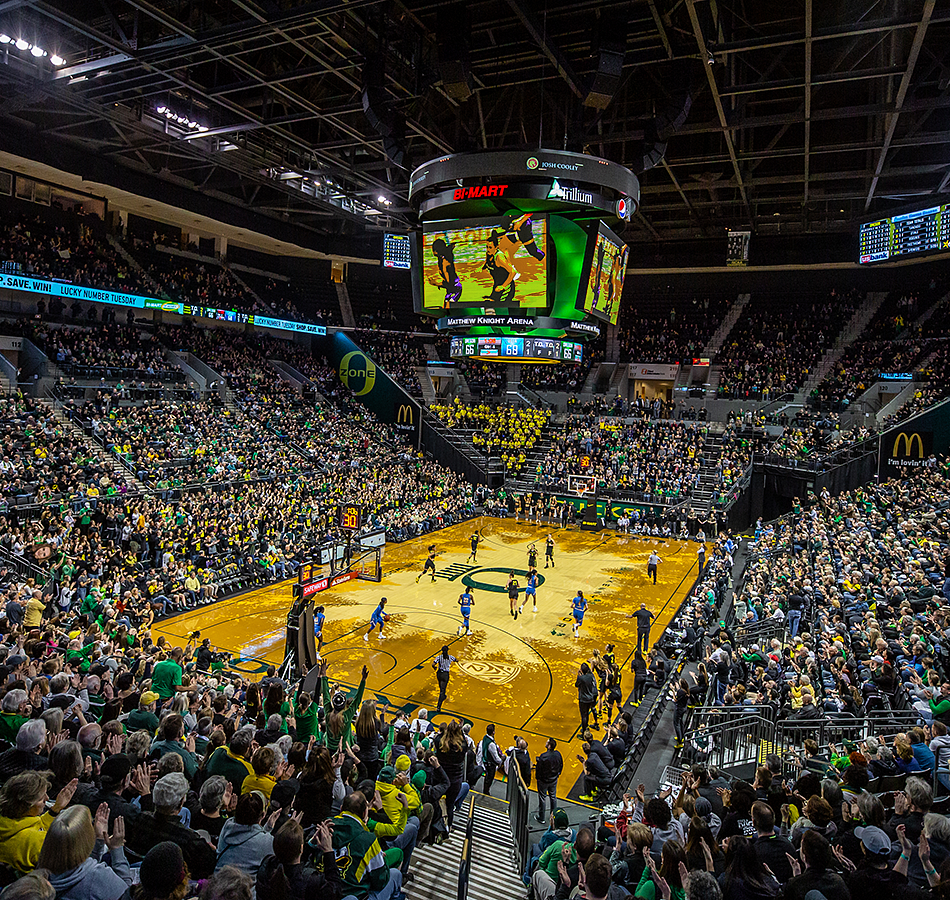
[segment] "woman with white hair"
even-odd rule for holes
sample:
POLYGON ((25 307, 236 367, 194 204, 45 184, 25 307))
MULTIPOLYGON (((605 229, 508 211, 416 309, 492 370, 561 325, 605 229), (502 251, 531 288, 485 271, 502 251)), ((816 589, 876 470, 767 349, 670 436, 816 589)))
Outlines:
POLYGON ((47 726, 41 719, 31 719, 24 723, 17 733, 15 746, 0 754, 0 782, 20 772, 42 770, 48 768, 48 761, 44 752, 47 741, 47 726))
POLYGON ((0 706, 0 739, 13 743, 20 728, 30 717, 29 697, 26 691, 22 689, 13 689, 6 693, 0 706))
POLYGON ((415 741, 416 741, 433 729, 432 723, 428 719, 427 709, 421 708, 417 711, 417 715, 411 722, 409 730, 415 741))

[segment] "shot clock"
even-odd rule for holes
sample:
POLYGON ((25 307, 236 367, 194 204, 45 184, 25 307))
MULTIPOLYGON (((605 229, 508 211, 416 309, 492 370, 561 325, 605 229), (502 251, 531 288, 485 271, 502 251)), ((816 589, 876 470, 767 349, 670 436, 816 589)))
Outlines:
POLYGON ((362 512, 360 507, 353 505, 343 505, 338 508, 338 524, 340 528, 350 531, 358 531, 362 525, 362 512))

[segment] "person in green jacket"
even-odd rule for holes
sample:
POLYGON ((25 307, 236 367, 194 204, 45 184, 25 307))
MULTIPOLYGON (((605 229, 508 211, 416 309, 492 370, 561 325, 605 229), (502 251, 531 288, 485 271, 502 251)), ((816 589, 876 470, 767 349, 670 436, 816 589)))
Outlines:
POLYGON ((938 697, 930 697, 928 702, 934 719, 938 719, 942 721, 946 724, 950 722, 950 718, 946 719, 941 718, 945 716, 950 716, 950 683, 945 682, 940 685, 940 693, 938 697))
POLYGON ((344 799, 340 815, 333 818, 333 847, 337 858, 345 893, 361 900, 390 900, 400 895, 402 884, 402 874, 398 868, 389 868, 378 839, 367 827, 369 804, 365 796, 359 791, 355 791, 344 799))
POLYGON ((305 744, 309 743, 310 738, 316 736, 319 730, 318 715, 319 706, 313 702, 309 693, 300 690, 299 683, 293 701, 294 718, 296 725, 296 740, 305 744))
POLYGON ((322 679, 322 685, 324 700, 324 709, 330 710, 327 717, 324 739, 328 747, 333 751, 352 744, 353 740, 352 724, 357 711, 361 706, 368 674, 368 668, 364 665, 361 675, 361 680, 354 698, 348 702, 345 694, 339 691, 330 696, 329 683, 325 673, 322 679))
POLYGON ((249 731, 240 730, 235 732, 230 741, 226 747, 218 747, 211 755, 205 768, 207 775, 222 775, 229 781, 234 792, 240 795, 245 778, 254 774, 252 767, 246 758, 253 741, 253 734, 249 731))
POLYGON ((658 900, 662 895, 659 883, 664 882, 669 886, 671 900, 685 900, 686 896, 681 874, 686 868, 686 855, 682 844, 674 840, 668 840, 664 843, 661 855, 661 866, 658 873, 648 847, 642 848, 644 857, 646 863, 634 896, 640 900, 658 900))

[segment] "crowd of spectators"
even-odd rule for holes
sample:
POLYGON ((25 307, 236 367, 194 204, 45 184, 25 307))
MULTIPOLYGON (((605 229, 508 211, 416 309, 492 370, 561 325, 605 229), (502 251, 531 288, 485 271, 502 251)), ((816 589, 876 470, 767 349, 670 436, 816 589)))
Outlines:
POLYGON ((44 323, 31 329, 30 337, 67 376, 80 378, 141 380, 180 381, 185 377, 180 370, 170 365, 164 355, 164 349, 156 338, 141 333, 136 328, 117 324, 82 327, 68 327, 52 328, 44 323))
MULTIPOLYGON (((85 286, 92 286, 133 293, 148 293, 148 286, 104 238, 103 223, 96 217, 64 212, 27 212, 19 206, 2 203, 0 207, 0 261, 12 267, 11 272, 49 279, 57 279, 85 286)), ((60 315, 66 307, 60 299, 54 297, 50 302, 56 304, 60 315)))
POLYGON ((658 363, 682 363, 699 356, 735 299, 735 295, 699 296, 670 295, 641 299, 622 304, 618 338, 621 362, 658 363))
POLYGON ((114 454, 124 460, 140 481, 151 483, 173 476, 185 484, 272 478, 297 474, 307 468, 303 459, 286 441, 240 411, 231 409, 213 400, 180 403, 146 402, 136 406, 112 406, 108 413, 92 412, 90 422, 93 435, 114 454))
MULTIPOLYGON (((685 774, 650 795, 642 784, 625 796, 615 818, 615 835, 602 850, 610 867, 590 855, 609 833, 570 829, 562 818, 542 840, 541 861, 531 880, 536 896, 549 897, 570 881, 570 864, 595 859, 607 889, 597 888, 596 895, 682 898, 850 900, 863 896, 918 898, 945 896, 950 879, 950 820, 941 812, 950 784, 950 685, 946 644, 950 628, 950 520, 950 471, 943 465, 918 471, 909 480, 880 482, 834 498, 825 490, 770 527, 758 523, 749 546, 751 560, 734 592, 730 625, 702 590, 680 618, 676 641, 701 665, 672 688, 674 728, 685 774), (735 748, 720 741, 712 723, 731 706, 784 725, 785 736, 746 778, 729 775, 718 762, 729 760, 735 748), (755 636, 770 619, 776 625, 770 641, 755 636), (708 701, 722 713, 690 712, 708 701)), ((734 542, 728 536, 715 547, 712 565, 723 557, 732 569, 734 542)), ((736 726, 733 735, 747 728, 735 717, 736 726)), ((645 686, 657 683, 648 671, 645 686)))
POLYGON ((533 474, 536 482, 565 490, 570 475, 589 476, 595 479, 598 490, 632 492, 663 502, 674 502, 688 498, 697 482, 704 462, 703 451, 707 428, 694 423, 641 419, 626 424, 621 420, 588 415, 571 417, 562 429, 553 431, 549 448, 533 474))
POLYGON ((256 311, 282 319, 337 325, 341 324, 338 299, 333 285, 329 280, 312 282, 306 290, 293 280, 286 281, 250 272, 241 267, 238 275, 261 300, 266 308, 262 309, 258 307, 256 311))
POLYGON ((432 405, 430 409, 448 429, 455 431, 471 432, 471 442, 476 454, 484 454, 486 459, 495 454, 500 456, 508 474, 517 475, 524 469, 528 456, 540 439, 550 417, 548 410, 515 408, 506 406, 493 407, 484 403, 468 405, 457 398, 450 403, 432 405))
POLYGON ((558 363, 554 364, 521 364, 521 383, 535 391, 565 391, 569 393, 579 393, 583 389, 592 367, 602 359, 602 349, 590 345, 585 345, 582 361, 577 364, 558 363))
POLYGON ((0 431, 2 438, 0 465, 0 493, 7 505, 19 502, 36 503, 64 502, 77 498, 93 498, 126 492, 128 486, 125 480, 119 477, 81 440, 53 415, 51 407, 41 401, 18 394, 0 399, 0 431))
POLYGON ((129 250, 158 286, 162 297, 200 307, 253 312, 255 301, 225 266, 209 259, 195 259, 165 252, 134 238, 128 244, 129 250))
POLYGON ((458 370, 462 374, 471 393, 476 396, 485 398, 498 397, 504 394, 507 382, 507 368, 504 364, 483 362, 473 359, 458 361, 458 370))
POLYGON ((360 330, 355 333, 354 340, 362 349, 396 381, 415 397, 421 398, 422 392, 416 367, 424 366, 428 358, 423 339, 406 332, 396 332, 373 330, 360 330))
POLYGON ((44 616, 40 593, 15 580, 7 583, 8 598, 0 626, 0 706, 0 887, 8 884, 4 896, 72 900, 183 900, 200 890, 203 900, 276 900, 298 892, 302 900, 339 900, 343 897, 399 898, 401 885, 413 881, 412 854, 418 845, 450 841, 456 813, 469 791, 463 772, 478 775, 474 743, 457 719, 435 730, 421 713, 413 723, 364 696, 367 671, 353 693, 330 681, 325 663, 312 694, 278 677, 273 668, 257 683, 223 669, 208 641, 173 647, 115 623, 116 598, 91 592, 83 606, 44 616))
POLYGON ((783 297, 780 303, 774 296, 753 296, 717 356, 716 361, 721 367, 718 395, 727 399, 769 400, 799 390, 827 347, 831 345, 864 297, 857 291, 839 292, 834 289, 828 296, 783 297))
POLYGON ((858 444, 874 436, 875 430, 862 423, 846 429, 841 427, 840 415, 832 412, 816 412, 803 407, 784 428, 781 434, 771 446, 770 453, 790 460, 810 462, 820 460, 845 447, 858 444))

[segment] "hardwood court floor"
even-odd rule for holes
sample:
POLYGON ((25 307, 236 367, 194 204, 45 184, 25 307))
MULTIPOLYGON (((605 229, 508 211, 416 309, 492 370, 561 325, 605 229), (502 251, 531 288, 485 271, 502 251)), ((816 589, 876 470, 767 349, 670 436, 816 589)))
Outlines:
MULTIPOLYGON (((330 661, 330 679, 356 685, 363 664, 369 667, 368 687, 380 700, 410 712, 425 706, 433 720, 439 689, 430 663, 445 643, 459 662, 453 669, 442 717, 458 716, 472 723, 472 737, 479 740, 488 722, 496 723, 496 739, 504 751, 518 734, 526 738, 532 758, 543 751, 546 737, 556 737, 566 765, 558 790, 565 797, 583 768, 575 756, 580 752, 579 719, 575 681, 580 663, 611 642, 624 670, 624 697, 633 686, 629 667, 636 645, 636 624, 626 616, 644 602, 657 616, 650 639, 656 642, 684 598, 697 573, 697 543, 546 528, 513 521, 483 517, 400 545, 387 545, 383 559, 383 582, 353 581, 318 596, 327 613, 323 654, 330 661), (530 603, 515 622, 510 616, 506 585, 512 567, 525 585, 528 543, 537 541, 539 573, 545 578, 538 589, 538 613, 531 613, 530 603), (373 634, 367 644, 362 638, 380 596, 388 597, 387 610, 392 615, 383 641, 373 634), (472 636, 458 637, 460 618, 457 599, 467 581, 473 586, 472 636), (572 638, 571 600, 579 587, 591 602, 578 638, 572 638), (438 549, 436 583, 427 577, 416 584, 430 542, 438 549), (656 586, 646 577, 647 558, 655 545, 662 559, 656 586), (555 567, 544 570, 544 539, 550 531, 556 540, 555 567), (470 535, 477 526, 483 535, 476 564, 467 563, 470 535)), ((285 617, 291 602, 291 581, 287 581, 160 622, 153 630, 183 643, 194 630, 246 662, 239 667, 255 673, 266 663, 280 664, 283 658, 285 617)))

